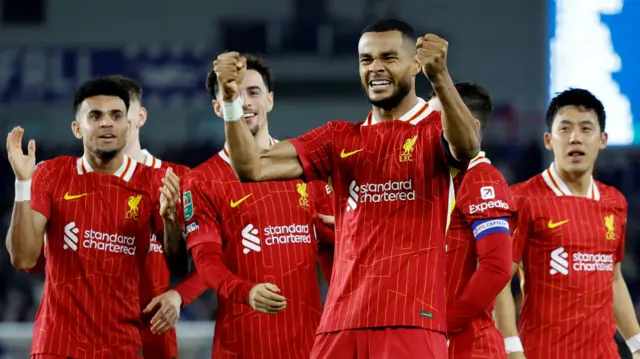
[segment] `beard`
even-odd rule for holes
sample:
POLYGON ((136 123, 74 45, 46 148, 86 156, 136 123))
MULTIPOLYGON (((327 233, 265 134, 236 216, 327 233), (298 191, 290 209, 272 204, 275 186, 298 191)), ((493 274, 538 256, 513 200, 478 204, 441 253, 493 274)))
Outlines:
POLYGON ((369 96, 368 98, 369 102, 374 106, 382 109, 387 111, 393 109, 398 106, 403 99, 408 95, 411 90, 411 79, 409 76, 405 76, 398 84, 395 89, 393 93, 387 98, 376 100, 372 100, 369 96))
POLYGON ((108 150, 96 149, 95 153, 99 158, 103 160, 108 160, 106 161, 113 159, 117 155, 120 150, 116 149, 108 150))

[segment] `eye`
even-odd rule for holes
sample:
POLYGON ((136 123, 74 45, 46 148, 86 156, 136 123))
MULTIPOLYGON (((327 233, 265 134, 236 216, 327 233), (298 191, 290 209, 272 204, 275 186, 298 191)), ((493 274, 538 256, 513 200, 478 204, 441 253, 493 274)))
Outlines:
POLYGON ((100 115, 96 113, 92 113, 89 115, 89 119, 96 121, 100 119, 100 115))
POLYGON ((250 96, 254 97, 259 95, 260 93, 260 91, 258 90, 252 90, 249 92, 250 96))
POLYGON ((367 58, 364 58, 360 60, 360 63, 363 65, 367 65, 371 64, 372 60, 367 58))

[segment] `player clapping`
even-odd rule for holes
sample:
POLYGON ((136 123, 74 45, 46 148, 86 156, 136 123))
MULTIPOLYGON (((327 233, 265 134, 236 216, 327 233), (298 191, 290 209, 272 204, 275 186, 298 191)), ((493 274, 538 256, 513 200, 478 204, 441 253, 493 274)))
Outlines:
POLYGON ((31 355, 38 359, 61 358, 85 359, 138 358, 142 355, 139 331, 140 319, 140 305, 138 299, 139 279, 149 247, 149 233, 157 233, 174 220, 179 188, 169 188, 177 179, 170 169, 165 172, 143 166, 122 153, 130 127, 126 117, 130 101, 128 92, 116 82, 102 78, 86 82, 78 89, 74 100, 75 120, 72 124, 73 135, 84 142, 83 157, 58 157, 35 166, 35 141, 29 141, 27 156, 22 151, 23 128, 15 128, 7 138, 8 157, 16 176, 16 198, 7 240, 7 245, 14 266, 19 269, 29 269, 35 265, 43 248, 46 252, 46 271, 44 295, 35 324, 31 355), (44 246, 45 233, 48 241, 44 246))

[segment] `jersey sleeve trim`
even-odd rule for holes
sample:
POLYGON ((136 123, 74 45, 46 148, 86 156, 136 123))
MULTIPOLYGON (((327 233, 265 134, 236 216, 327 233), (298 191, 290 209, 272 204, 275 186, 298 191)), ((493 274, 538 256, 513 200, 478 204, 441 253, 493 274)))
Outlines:
POLYGON ((498 218, 477 220, 473 221, 471 226, 474 236, 477 241, 489 235, 496 233, 503 233, 510 234, 509 223, 507 217, 502 217, 498 218))
POLYGON ((460 161, 455 158, 452 153, 448 142, 444 136, 444 131, 441 134, 441 145, 444 152, 445 158, 448 165, 463 171, 467 169, 468 163, 460 161))

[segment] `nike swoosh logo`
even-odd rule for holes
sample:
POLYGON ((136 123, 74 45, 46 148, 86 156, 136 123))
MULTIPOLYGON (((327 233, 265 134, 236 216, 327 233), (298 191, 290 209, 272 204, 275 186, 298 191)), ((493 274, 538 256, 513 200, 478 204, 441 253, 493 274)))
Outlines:
POLYGON ((67 200, 72 200, 77 199, 88 195, 86 193, 77 195, 71 195, 67 192, 66 194, 65 192, 64 199, 67 200))
POLYGON ((551 229, 558 227, 570 221, 568 220, 566 220, 554 223, 551 219, 548 223, 548 228, 551 229))
POLYGON ((237 201, 231 201, 230 204, 231 208, 235 208, 236 207, 244 201, 251 196, 253 195, 251 194, 249 194, 244 197, 240 199, 237 201))
POLYGON ((340 155, 341 158, 343 159, 353 155, 357 153, 362 151, 364 149, 360 149, 353 151, 349 152, 345 152, 344 149, 343 149, 340 155))

